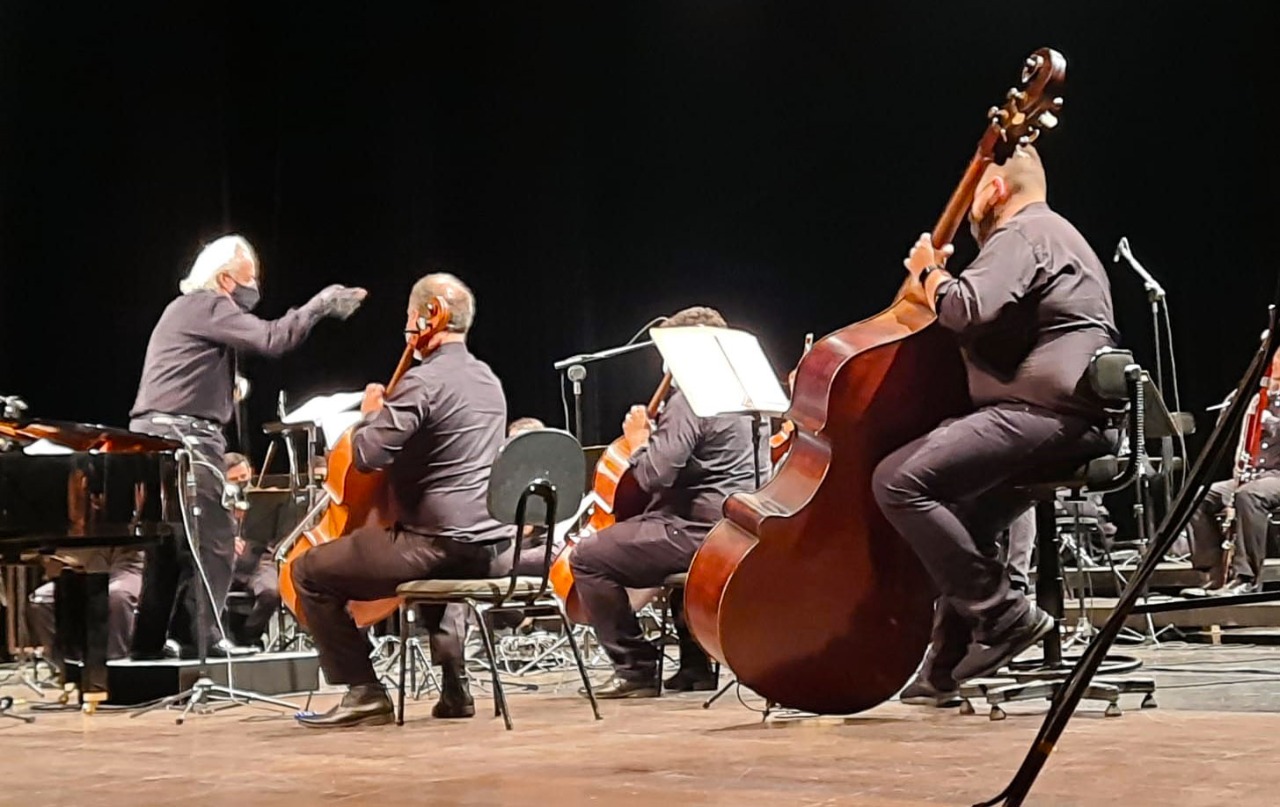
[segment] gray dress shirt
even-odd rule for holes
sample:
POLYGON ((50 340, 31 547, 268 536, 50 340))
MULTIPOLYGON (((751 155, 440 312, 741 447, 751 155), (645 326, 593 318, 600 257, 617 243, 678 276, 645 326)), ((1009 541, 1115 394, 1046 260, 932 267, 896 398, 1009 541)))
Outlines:
POLYGON ((130 417, 154 413, 187 415, 225 425, 231 421, 233 410, 234 351, 270 356, 278 356, 299 346, 323 315, 323 305, 315 299, 300 308, 293 309, 277 320, 267 321, 245 312, 227 295, 210 290, 200 290, 177 298, 168 305, 154 328, 146 351, 142 376, 130 417))
POLYGON ((1088 386, 1085 373, 1096 349, 1115 345, 1118 339, 1108 277, 1098 257, 1075 227, 1042 202, 1027 206, 991 234, 974 261, 955 279, 942 282, 937 293, 938 318, 941 325, 959 335, 968 376, 970 394, 976 407, 1002 403, 1025 403, 1060 413, 1096 419, 1101 415, 1100 404, 1088 386))
POLYGON ((499 523, 489 516, 486 502, 490 469, 505 438, 507 411, 502 385, 488 365, 473 356, 464 343, 444 343, 405 375, 379 411, 358 426, 353 438, 356 468, 363 471, 387 469, 396 521, 409 532, 430 537, 442 537, 464 542, 494 541, 513 537, 513 528, 499 523))
MULTIPOLYGON (((664 520, 691 533, 704 535, 721 518, 725 499, 732 493, 755 491, 755 463, 752 458, 753 419, 744 415, 729 415, 701 418, 695 415, 683 393, 677 389, 667 400, 648 442, 634 453, 631 460, 634 477, 641 488, 653 496, 644 515, 664 520)), ((769 475, 768 440, 761 436, 758 459, 762 484, 769 475)))

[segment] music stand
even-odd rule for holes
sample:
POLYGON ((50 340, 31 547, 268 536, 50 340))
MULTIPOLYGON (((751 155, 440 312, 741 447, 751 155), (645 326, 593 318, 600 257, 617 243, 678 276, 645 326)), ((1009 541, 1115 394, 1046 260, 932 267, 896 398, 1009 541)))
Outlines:
POLYGON ((760 456, 760 434, 768 417, 782 415, 790 408, 790 402, 756 337, 744 331, 727 328, 694 326, 652 329, 650 334, 676 384, 686 397, 694 414, 700 417, 739 414, 753 417, 753 454, 757 488, 764 482, 760 456))
MULTIPOLYGON (((702 326, 654 328, 649 334, 664 359, 676 385, 684 394, 694 414, 700 417, 739 414, 751 417, 753 457, 756 488, 764 482, 761 458, 761 434, 769 416, 782 416, 791 405, 755 335, 735 329, 702 326)), ((704 708, 708 708, 737 682, 736 678, 731 680, 704 703, 704 708)))

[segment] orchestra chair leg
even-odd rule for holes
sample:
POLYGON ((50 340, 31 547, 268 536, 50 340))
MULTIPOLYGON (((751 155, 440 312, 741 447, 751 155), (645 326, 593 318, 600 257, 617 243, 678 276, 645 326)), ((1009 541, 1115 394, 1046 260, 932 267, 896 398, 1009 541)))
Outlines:
POLYGON ((481 609, 475 601, 467 599, 466 603, 476 616, 482 638, 488 658, 494 688, 495 716, 501 715, 507 730, 512 730, 513 726, 508 707, 498 667, 497 656, 487 616, 489 608, 481 609))
POLYGON ((397 700, 398 704, 396 724, 403 726, 405 717, 406 669, 407 665, 406 660, 408 654, 406 651, 409 632, 409 622, 406 611, 413 606, 402 603, 399 610, 399 632, 400 644, 399 667, 397 700))
MULTIPOLYGON (((573 628, 564 611, 563 606, 558 604, 557 614, 575 659, 583 686, 587 694, 595 720, 602 720, 598 705, 581 650, 574 635, 573 628)), ((659 669, 661 669, 661 661, 659 661, 659 669)))

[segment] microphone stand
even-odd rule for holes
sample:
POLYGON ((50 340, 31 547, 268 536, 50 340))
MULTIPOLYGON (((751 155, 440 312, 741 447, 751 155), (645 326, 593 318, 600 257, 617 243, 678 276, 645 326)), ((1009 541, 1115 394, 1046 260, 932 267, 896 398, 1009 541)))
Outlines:
MULTIPOLYGON (((196 644, 199 657, 196 681, 187 689, 133 711, 130 718, 158 709, 163 709, 185 701, 184 708, 174 722, 181 726, 189 713, 208 713, 211 697, 224 698, 233 706, 257 701, 296 711, 296 705, 252 691, 235 689, 233 679, 234 662, 229 653, 227 659, 227 686, 216 684, 208 673, 208 610, 212 608, 212 591, 200 555, 200 524, 202 511, 198 499, 197 465, 204 467, 225 487, 226 481, 220 469, 197 451, 198 438, 184 434, 176 423, 170 423, 183 447, 174 453, 183 471, 184 487, 180 505, 194 570, 191 584, 204 586, 195 596, 196 614, 196 644)), ((224 642, 226 638, 219 615, 215 613, 213 619, 224 642)))
POLYGON ((1162 338, 1159 314, 1161 305, 1167 306, 1166 293, 1159 283, 1132 254, 1127 237, 1122 237, 1118 243, 1113 262, 1118 262, 1123 258, 1139 276, 1143 281, 1150 305, 1153 322, 1153 337, 1155 345, 1156 383, 1163 395, 1165 390, 1163 378, 1163 362, 1162 358, 1164 341, 1162 338))
POLYGON ((638 343, 629 343, 618 347, 602 350, 594 353, 578 354, 556 362, 552 365, 556 371, 564 373, 573 386, 575 437, 584 444, 582 416, 582 384, 587 374, 585 364, 606 360, 614 357, 653 346, 652 340, 638 343))

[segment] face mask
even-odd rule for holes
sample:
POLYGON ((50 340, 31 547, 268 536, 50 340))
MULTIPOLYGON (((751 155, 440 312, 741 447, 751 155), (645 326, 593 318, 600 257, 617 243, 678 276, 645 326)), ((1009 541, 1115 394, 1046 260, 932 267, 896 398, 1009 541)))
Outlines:
POLYGON ((230 293, 231 298, 243 311, 248 312, 253 310, 257 305, 260 299, 260 290, 255 286, 248 286, 237 284, 230 293))

